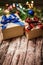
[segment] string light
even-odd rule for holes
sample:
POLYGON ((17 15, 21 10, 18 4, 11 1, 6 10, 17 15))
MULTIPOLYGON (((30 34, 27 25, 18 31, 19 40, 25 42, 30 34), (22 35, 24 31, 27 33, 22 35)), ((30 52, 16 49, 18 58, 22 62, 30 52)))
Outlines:
POLYGON ((16 4, 17 7, 20 5, 16 4))
POLYGON ((28 4, 28 0, 26 3, 28 4))
POLYGON ((15 3, 13 3, 13 7, 15 7, 15 3))
POLYGON ((27 4, 30 9, 33 8, 34 2, 35 1, 31 1, 31 2, 30 4, 27 0, 26 4, 26 6, 27 4))
POLYGON ((31 3, 34 3, 34 1, 31 1, 31 3))
POLYGON ((0 8, 0 12, 2 9, 3 8, 0 8))
POLYGON ((8 4, 5 5, 8 6, 8 4))

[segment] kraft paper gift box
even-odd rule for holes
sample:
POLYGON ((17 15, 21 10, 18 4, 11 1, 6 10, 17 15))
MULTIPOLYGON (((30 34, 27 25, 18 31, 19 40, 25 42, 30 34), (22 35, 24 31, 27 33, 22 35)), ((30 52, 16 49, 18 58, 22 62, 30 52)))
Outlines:
POLYGON ((8 15, 2 15, 1 20, 1 24, 4 24, 0 27, 2 27, 3 39, 6 40, 4 39, 9 39, 15 37, 20 36, 24 34, 24 22, 23 24, 22 20, 20 20, 19 16, 18 16, 14 14, 10 14, 8 15))
POLYGON ((7 28, 2 30, 3 36, 4 41, 5 39, 9 39, 15 37, 20 36, 24 34, 24 25, 22 26, 17 24, 11 23, 10 22, 7 26, 7 28))
POLYGON ((30 39, 36 38, 41 36, 41 29, 33 29, 35 30, 25 31, 25 33, 27 38, 30 39))
POLYGON ((38 22, 36 23, 34 20, 34 24, 35 23, 38 25, 34 25, 32 21, 31 23, 28 23, 26 22, 25 30, 25 34, 28 39, 31 39, 36 38, 41 36, 42 38, 43 34, 43 28, 42 30, 43 26, 42 23, 38 22), (30 25, 31 24, 31 27, 30 25))

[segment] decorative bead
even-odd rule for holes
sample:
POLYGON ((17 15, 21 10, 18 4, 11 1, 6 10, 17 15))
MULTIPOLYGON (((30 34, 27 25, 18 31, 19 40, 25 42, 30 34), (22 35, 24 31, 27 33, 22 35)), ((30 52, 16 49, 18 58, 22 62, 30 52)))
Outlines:
POLYGON ((28 10, 28 14, 32 15, 33 16, 34 15, 34 11, 32 10, 28 10))

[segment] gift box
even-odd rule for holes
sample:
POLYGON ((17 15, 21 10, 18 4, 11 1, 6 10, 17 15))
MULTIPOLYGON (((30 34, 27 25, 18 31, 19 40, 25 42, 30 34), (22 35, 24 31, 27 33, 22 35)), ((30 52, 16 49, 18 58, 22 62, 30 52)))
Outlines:
POLYGON ((11 14, 9 17, 4 16, 6 15, 2 16, 1 24, 2 26, 1 25, 3 36, 4 41, 5 39, 9 39, 15 37, 20 36, 24 34, 24 23, 18 19, 16 15, 12 14, 14 15, 11 14))
POLYGON ((43 36, 43 31, 42 33, 43 29, 43 26, 41 21, 36 17, 32 18, 34 19, 27 18, 25 22, 26 22, 25 31, 26 37, 29 39, 37 38, 38 37, 43 36))
POLYGON ((24 34, 24 26, 15 25, 14 23, 14 27, 12 27, 2 30, 3 36, 4 41, 6 39, 7 39, 15 37, 20 36, 24 34))
POLYGON ((29 39, 31 39, 36 38, 41 36, 41 29, 33 29, 35 30, 25 31, 26 38, 27 37, 29 39))

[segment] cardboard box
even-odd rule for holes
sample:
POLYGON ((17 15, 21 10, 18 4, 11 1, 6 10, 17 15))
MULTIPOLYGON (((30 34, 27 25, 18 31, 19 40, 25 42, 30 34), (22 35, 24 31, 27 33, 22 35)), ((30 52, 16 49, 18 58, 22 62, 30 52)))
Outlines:
POLYGON ((27 32, 26 30, 25 33, 27 38, 30 39, 36 38, 40 36, 41 36, 41 29, 35 29, 27 32))
POLYGON ((24 34, 24 26, 17 25, 9 28, 5 28, 7 29, 2 30, 3 36, 4 41, 5 39, 9 39, 15 37, 20 36, 24 34))

